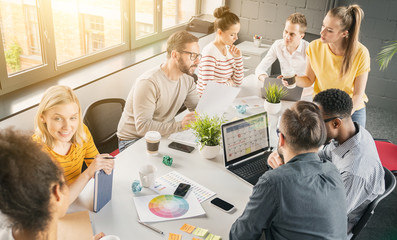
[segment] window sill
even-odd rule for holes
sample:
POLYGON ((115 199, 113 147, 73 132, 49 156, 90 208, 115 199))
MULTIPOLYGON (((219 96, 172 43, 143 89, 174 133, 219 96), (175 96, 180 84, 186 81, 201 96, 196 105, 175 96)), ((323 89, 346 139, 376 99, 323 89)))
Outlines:
MULTIPOLYGON (((0 96, 0 121, 10 118, 23 112, 38 106, 38 105, 45 90, 51 86, 58 85, 66 85, 75 90, 87 86, 108 76, 116 73, 144 61, 159 55, 166 51, 166 44, 167 38, 154 43, 129 51, 124 52, 103 60, 91 64, 44 81, 13 92, 0 96)), ((200 38, 206 36, 207 34, 193 32, 191 33, 200 38)))

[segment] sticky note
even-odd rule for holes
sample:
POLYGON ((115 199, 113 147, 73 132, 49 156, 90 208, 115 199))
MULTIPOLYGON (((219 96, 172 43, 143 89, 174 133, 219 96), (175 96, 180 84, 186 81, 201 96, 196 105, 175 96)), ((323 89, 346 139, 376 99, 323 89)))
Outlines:
POLYGON ((195 228, 194 226, 187 224, 185 224, 179 229, 190 234, 195 228))
POLYGON ((181 240, 182 236, 183 235, 173 233, 169 233, 169 237, 168 240, 181 240))
POLYGON ((211 233, 204 239, 207 240, 221 240, 221 237, 217 235, 211 234, 211 233))
POLYGON ((208 230, 206 229, 201 228, 197 227, 193 232, 193 234, 200 237, 204 237, 208 234, 208 230))
POLYGON ((196 238, 192 238, 192 240, 202 240, 197 238, 196 238))

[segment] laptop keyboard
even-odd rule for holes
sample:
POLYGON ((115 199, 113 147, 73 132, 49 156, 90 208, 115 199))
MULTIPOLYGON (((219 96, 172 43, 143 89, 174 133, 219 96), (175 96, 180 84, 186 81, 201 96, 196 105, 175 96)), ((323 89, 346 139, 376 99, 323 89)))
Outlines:
POLYGON ((268 168, 266 162, 267 156, 264 156, 250 163, 233 170, 236 174, 244 178, 245 179, 249 179, 252 177, 261 173, 264 173, 268 168))

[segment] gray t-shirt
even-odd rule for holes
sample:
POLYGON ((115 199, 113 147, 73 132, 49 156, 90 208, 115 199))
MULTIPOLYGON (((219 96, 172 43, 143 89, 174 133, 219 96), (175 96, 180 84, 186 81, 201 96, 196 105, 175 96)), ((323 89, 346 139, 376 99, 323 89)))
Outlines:
POLYGON ((133 87, 129 92, 124 110, 118 126, 117 137, 122 140, 133 140, 144 136, 147 131, 158 131, 162 136, 183 130, 181 122, 175 120, 175 116, 183 104, 192 112, 195 108, 199 99, 197 93, 193 77, 184 74, 177 80, 170 80, 161 69, 159 65, 140 76, 133 87))

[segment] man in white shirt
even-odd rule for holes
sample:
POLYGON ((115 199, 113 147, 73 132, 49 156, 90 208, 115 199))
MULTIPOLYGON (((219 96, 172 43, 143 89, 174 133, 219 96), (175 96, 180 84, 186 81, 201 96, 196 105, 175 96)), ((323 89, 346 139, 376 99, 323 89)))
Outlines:
MULTIPOLYGON (((293 13, 287 18, 283 34, 283 38, 275 41, 266 55, 262 60, 255 70, 255 74, 258 79, 263 81, 270 75, 269 70, 272 64, 278 59, 280 63, 281 73, 283 76, 304 75, 306 67, 306 55, 305 50, 310 43, 303 39, 307 26, 307 22, 305 16, 300 13, 293 13)), ((304 95, 307 95, 306 90, 305 91, 304 95)))

